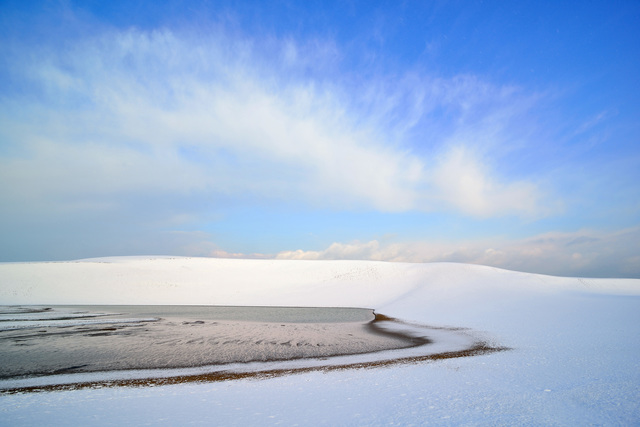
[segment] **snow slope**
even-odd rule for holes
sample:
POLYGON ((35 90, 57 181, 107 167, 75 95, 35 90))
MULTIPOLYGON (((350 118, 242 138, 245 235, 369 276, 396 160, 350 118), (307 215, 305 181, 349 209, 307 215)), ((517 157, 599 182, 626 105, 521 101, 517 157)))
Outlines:
POLYGON ((513 272, 486 267, 458 264, 408 264, 353 261, 290 261, 136 257, 98 259, 61 263, 0 264, 0 304, 179 304, 341 306, 370 307, 380 313, 422 324, 471 328, 474 334, 513 350, 488 355, 374 369, 306 373, 265 380, 245 380, 136 389, 127 388, 0 396, 0 425, 65 424, 121 424, 294 425, 427 425, 532 425, 638 425, 640 419, 640 280, 563 278, 513 272))

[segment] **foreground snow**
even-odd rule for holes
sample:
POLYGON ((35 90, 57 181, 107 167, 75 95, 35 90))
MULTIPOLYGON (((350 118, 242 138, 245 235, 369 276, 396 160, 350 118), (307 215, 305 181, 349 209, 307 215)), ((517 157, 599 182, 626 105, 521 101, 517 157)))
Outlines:
POLYGON ((457 264, 406 264, 348 261, 282 261, 173 258, 121 258, 62 263, 0 264, 0 304, 201 304, 234 305, 347 306, 374 308, 380 313, 423 324, 471 328, 476 335, 513 350, 488 355, 384 368, 305 373, 266 380, 250 380, 145 388, 124 388, 0 396, 0 424, 12 425, 57 424, 160 424, 255 425, 274 424, 351 425, 396 424, 508 425, 519 424, 572 425, 596 424, 633 425, 640 421, 640 280, 561 278, 512 272, 486 267, 457 264))

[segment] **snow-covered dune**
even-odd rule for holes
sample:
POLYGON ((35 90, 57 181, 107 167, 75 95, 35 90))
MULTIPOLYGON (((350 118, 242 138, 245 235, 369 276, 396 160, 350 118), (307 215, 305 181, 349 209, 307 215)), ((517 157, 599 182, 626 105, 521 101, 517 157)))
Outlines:
POLYGON ((405 298, 414 302, 416 294, 428 292, 427 300, 467 298, 470 294, 487 297, 496 292, 502 297, 521 293, 551 293, 570 290, 611 294, 640 294, 640 280, 563 278, 521 273, 481 266, 449 263, 418 264, 359 261, 306 261, 193 258, 114 257, 64 262, 22 263, 0 263, 0 303, 7 304, 192 304, 247 305, 338 306, 361 306, 374 308, 405 298))
POLYGON ((227 305, 370 306, 386 302, 414 289, 420 281, 422 271, 419 265, 347 261, 329 261, 325 262, 305 261, 247 260, 198 258, 134 258, 105 258, 67 262, 0 264, 0 302, 14 304, 205 304, 227 305))
POLYGON ((49 394, 0 396, 0 409, 6 422, 14 425, 67 420, 71 412, 76 422, 138 424, 144 422, 174 424, 212 421, 227 425, 283 423, 344 425, 399 424, 521 424, 574 425, 591 424, 632 425, 640 422, 640 280, 564 278, 514 272, 480 266, 447 263, 411 264, 355 261, 295 261, 136 257, 95 259, 69 262, 0 264, 0 304, 186 304, 368 307, 393 317, 429 325, 470 328, 470 332, 512 350, 482 356, 384 368, 321 373, 314 372, 260 381, 250 380, 144 389, 88 390, 49 394))

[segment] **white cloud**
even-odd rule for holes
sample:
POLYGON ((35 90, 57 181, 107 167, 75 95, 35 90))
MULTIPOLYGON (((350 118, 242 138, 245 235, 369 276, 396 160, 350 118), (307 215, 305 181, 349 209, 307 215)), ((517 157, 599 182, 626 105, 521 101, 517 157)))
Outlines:
POLYGON ((475 216, 486 217, 508 213, 512 213, 536 216, 542 214, 541 196, 538 189, 533 183, 525 181, 503 183, 497 180, 491 173, 485 162, 464 147, 454 147, 444 155, 433 173, 433 179, 441 200, 465 213, 475 216))
POLYGON ((379 242, 374 240, 366 243, 356 242, 348 244, 340 243, 334 243, 326 249, 322 251, 305 251, 301 250, 291 251, 284 251, 279 253, 274 257, 277 259, 317 260, 322 259, 353 259, 376 260, 384 260, 384 256, 380 251, 380 246, 379 242))
POLYGON ((568 233, 548 233, 521 240, 484 240, 464 242, 406 242, 381 244, 379 241, 343 243, 334 243, 322 251, 287 251, 276 254, 275 259, 352 259, 403 262, 459 262, 486 265, 519 271, 574 276, 613 277, 640 277, 640 266, 637 255, 640 251, 640 227, 609 232, 584 230, 568 233))
POLYGON ((21 156, 0 156, 0 193, 17 207, 33 208, 36 199, 39 207, 54 211, 62 206, 89 206, 80 202, 100 197, 103 206, 114 206, 116 196, 140 193, 169 197, 187 194, 219 194, 251 196, 275 200, 292 200, 321 207, 391 211, 454 209, 473 216, 516 215, 541 215, 541 195, 533 182, 499 179, 485 160, 466 147, 474 142, 465 139, 452 149, 440 144, 449 131, 428 116, 437 109, 452 110, 446 121, 476 128, 478 111, 499 107, 512 92, 507 88, 494 87, 473 78, 432 79, 412 73, 394 83, 387 79, 371 80, 354 88, 338 79, 313 80, 295 76, 297 71, 321 59, 341 57, 333 43, 313 41, 324 53, 308 55, 292 39, 281 42, 273 61, 257 40, 232 40, 222 35, 197 38, 165 31, 146 32, 132 31, 107 33, 77 43, 64 50, 33 49, 25 55, 16 54, 16 73, 27 75, 41 101, 26 97, 5 98, 0 105, 2 120, 13 124, 0 135, 22 150, 21 156), (420 124, 433 130, 430 153, 441 153, 440 161, 421 154, 401 141, 420 124))

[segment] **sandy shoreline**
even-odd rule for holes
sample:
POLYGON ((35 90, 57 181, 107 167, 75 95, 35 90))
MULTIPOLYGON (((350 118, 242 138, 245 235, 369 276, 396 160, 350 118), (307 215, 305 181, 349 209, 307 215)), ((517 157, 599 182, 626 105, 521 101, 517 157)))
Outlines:
POLYGON ((257 307, 240 307, 236 310, 215 313, 208 307, 118 307, 122 313, 115 313, 111 306, 85 307, 14 307, 0 308, 0 394, 21 391, 39 391, 111 386, 133 386, 208 381, 220 381, 243 378, 265 378, 307 371, 386 366, 391 364, 435 360, 454 357, 463 357, 503 350, 476 339, 461 330, 411 325, 373 312, 369 309, 317 309, 257 307), (248 316, 262 321, 239 320, 248 316), (309 319, 324 319, 322 323, 312 323, 309 319))
MULTIPOLYGON (((409 347, 417 344, 400 335, 377 333, 370 325, 374 315, 371 310, 370 320, 323 323, 270 321, 210 320, 216 316, 196 312, 192 317, 184 317, 183 311, 178 318, 167 310, 164 317, 149 317, 146 313, 138 319, 130 313, 109 314, 109 306, 100 310, 62 309, 6 314, 0 320, 0 352, 3 362, 0 366, 0 379, 4 379, 72 373, 141 369, 183 368, 199 366, 312 358, 364 353, 409 347)), ((161 309, 155 314, 163 314, 161 309)))

